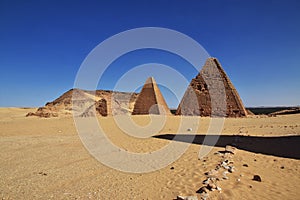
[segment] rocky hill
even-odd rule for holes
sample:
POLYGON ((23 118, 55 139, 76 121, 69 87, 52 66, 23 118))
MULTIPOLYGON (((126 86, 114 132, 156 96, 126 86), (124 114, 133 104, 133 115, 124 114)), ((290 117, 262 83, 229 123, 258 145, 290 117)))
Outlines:
POLYGON ((52 117, 65 116, 72 115, 85 117, 97 115, 105 116, 109 115, 130 114, 132 113, 133 107, 138 94, 136 93, 118 92, 106 90, 101 90, 91 91, 76 89, 71 89, 63 94, 58 98, 51 102, 46 103, 45 106, 38 108, 36 112, 31 112, 26 115, 27 116, 52 117))

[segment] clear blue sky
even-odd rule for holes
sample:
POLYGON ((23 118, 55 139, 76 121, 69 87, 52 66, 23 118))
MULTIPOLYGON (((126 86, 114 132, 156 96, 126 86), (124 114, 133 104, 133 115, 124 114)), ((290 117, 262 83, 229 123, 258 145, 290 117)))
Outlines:
MULTIPOLYGON (((205 1, 185 1, 181 0, 169 1, 141 0, 135 1, 28 1, 0 0, 0 64, 1 68, 0 79, 0 106, 42 106, 48 101, 52 101, 64 92, 72 88, 77 71, 84 59, 92 49, 102 41, 115 34, 129 29, 149 26, 170 28, 181 32, 191 37, 201 44, 211 56, 217 57, 237 89, 245 105, 252 106, 300 105, 300 99, 300 4, 298 0, 252 1, 233 0, 205 1)), ((111 67, 106 74, 112 76, 100 89, 113 89, 113 76, 120 77, 126 70, 135 65, 151 62, 175 65, 190 80, 198 73, 191 70, 185 70, 185 62, 172 55, 157 51, 137 52, 125 58, 121 58, 115 62, 116 67, 111 67)), ((173 102, 168 102, 170 107, 176 107, 173 102)), ((166 94, 167 101, 170 95, 166 94)))

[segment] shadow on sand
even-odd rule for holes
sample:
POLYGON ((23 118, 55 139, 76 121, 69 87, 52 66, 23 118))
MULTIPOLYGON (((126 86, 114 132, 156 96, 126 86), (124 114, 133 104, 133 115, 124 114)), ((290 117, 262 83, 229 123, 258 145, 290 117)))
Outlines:
POLYGON ((173 140, 182 142, 186 142, 191 141, 193 137, 195 137, 193 141, 194 144, 202 145, 205 137, 207 137, 205 141, 210 141, 217 140, 217 143, 215 144, 212 142, 205 142, 205 145, 211 146, 224 147, 229 144, 235 146, 240 149, 252 152, 257 153, 295 159, 300 159, 300 136, 292 136, 270 137, 247 136, 225 135, 200 135, 180 134, 176 134, 176 139, 174 134, 163 134, 154 136, 153 137, 161 139, 173 140))

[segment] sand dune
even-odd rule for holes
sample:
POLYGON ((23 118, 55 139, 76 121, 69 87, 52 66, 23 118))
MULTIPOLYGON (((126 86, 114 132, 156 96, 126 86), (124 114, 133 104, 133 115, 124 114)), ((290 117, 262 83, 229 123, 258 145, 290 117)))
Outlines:
MULTIPOLYGON (((0 183, 0 198, 5 199, 176 199, 177 195, 190 195, 197 196, 199 200, 201 195, 195 192, 203 185, 202 181, 206 178, 204 173, 214 169, 221 159, 219 151, 224 151, 225 145, 234 143, 238 148, 232 159, 236 171, 227 174, 229 179, 218 182, 223 191, 214 191, 209 193, 209 199, 298 199, 300 195, 299 178, 300 163, 299 158, 300 114, 284 115, 273 117, 227 118, 225 122, 222 133, 216 145, 206 157, 199 159, 198 154, 211 118, 199 118, 201 125, 194 141, 180 159, 164 168, 150 173, 140 174, 125 173, 110 168, 102 164, 92 157, 84 147, 76 131, 72 117, 41 118, 33 117, 24 117, 28 112, 32 112, 36 109, 6 108, 0 108, 0 143, 1 147, 0 158, 0 170, 1 174, 0 183), (262 182, 252 181, 253 175, 260 175, 262 182)), ((116 145, 130 152, 145 152, 154 151, 167 145, 176 133, 180 120, 180 116, 169 116, 163 129, 154 136, 146 139, 135 138, 124 133, 116 124, 113 117, 98 117, 99 122, 108 135, 109 139, 116 145)), ((149 116, 132 116, 136 123, 144 125, 149 122, 149 116)), ((190 133, 180 133, 179 142, 184 142, 190 137, 190 133)))

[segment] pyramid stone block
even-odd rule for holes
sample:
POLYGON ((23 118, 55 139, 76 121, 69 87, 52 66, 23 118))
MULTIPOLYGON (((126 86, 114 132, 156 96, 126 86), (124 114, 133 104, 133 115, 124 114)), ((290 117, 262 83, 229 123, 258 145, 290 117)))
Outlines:
POLYGON ((164 115, 170 115, 171 113, 153 77, 149 77, 146 81, 135 103, 134 108, 132 114, 135 115, 145 115, 149 114, 164 115))

